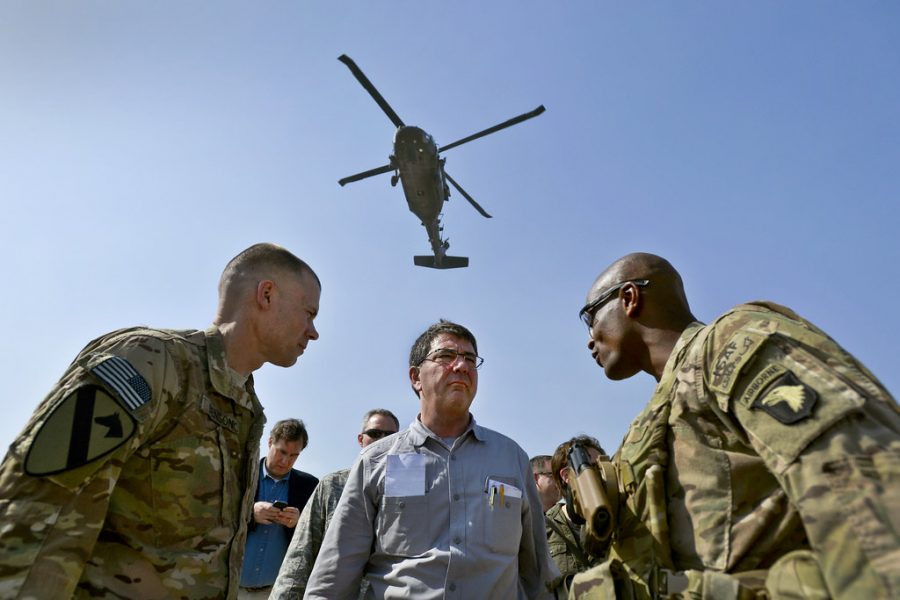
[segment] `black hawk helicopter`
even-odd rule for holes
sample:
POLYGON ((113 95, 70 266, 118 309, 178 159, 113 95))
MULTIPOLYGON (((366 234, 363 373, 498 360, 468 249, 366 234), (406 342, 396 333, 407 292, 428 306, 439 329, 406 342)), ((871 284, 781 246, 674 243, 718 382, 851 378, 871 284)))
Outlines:
POLYGON ((442 204, 449 199, 450 191, 448 182, 485 218, 492 218, 444 169, 445 159, 440 157, 439 153, 519 123, 539 115, 545 110, 543 105, 532 111, 438 148, 431 136, 421 128, 405 124, 350 57, 342 55, 337 59, 345 64, 397 128, 394 138, 394 150, 389 164, 340 179, 338 184, 342 185, 380 174, 392 172, 391 185, 395 186, 400 180, 410 210, 418 217, 426 229, 434 256, 414 256, 414 265, 439 269, 468 267, 468 257, 448 256, 449 240, 442 238, 443 227, 440 223, 442 204))

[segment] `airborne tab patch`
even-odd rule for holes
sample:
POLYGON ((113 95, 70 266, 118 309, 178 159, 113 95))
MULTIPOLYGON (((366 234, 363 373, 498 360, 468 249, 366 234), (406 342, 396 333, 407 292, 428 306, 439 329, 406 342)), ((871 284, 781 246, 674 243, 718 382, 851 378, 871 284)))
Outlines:
POLYGON ((117 393, 128 408, 133 412, 149 401, 151 397, 151 390, 145 379, 136 371, 129 361, 123 358, 114 356, 104 361, 93 368, 91 372, 106 383, 117 393))
POLYGON ((40 428, 30 446, 25 461, 25 470, 27 474, 35 476, 51 475, 79 467, 111 452, 131 438, 136 429, 135 420, 118 402, 99 386, 87 385, 74 390, 58 404, 40 428))
POLYGON ((750 406, 754 409, 760 409, 783 424, 790 425, 809 417, 818 398, 815 390, 804 384, 791 371, 786 371, 782 376, 772 382, 766 391, 750 406))

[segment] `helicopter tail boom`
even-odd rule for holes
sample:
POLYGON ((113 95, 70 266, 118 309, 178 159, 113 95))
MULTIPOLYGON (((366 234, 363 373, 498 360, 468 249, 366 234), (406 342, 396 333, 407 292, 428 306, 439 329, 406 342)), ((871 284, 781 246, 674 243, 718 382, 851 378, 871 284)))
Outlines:
POLYGON ((414 264, 417 266, 441 269, 462 268, 467 267, 469 261, 468 257, 451 256, 447 255, 442 256, 439 263, 435 256, 429 255, 416 255, 414 258, 414 264))

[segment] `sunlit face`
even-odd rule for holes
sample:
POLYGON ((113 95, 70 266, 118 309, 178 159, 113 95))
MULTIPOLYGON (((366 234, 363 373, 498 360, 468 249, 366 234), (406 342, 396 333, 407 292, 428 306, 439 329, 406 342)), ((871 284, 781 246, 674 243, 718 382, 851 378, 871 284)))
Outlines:
MULTIPOLYGON (((620 304, 621 300, 620 295, 613 295, 608 301, 596 309, 589 332, 590 337, 588 347, 595 361, 603 368, 608 379, 617 380, 625 379, 635 374, 640 370, 633 358, 629 349, 631 338, 628 320, 621 308, 620 304)), ((588 295, 588 303, 592 300, 604 289, 605 285, 595 285, 588 295)))
MULTIPOLYGON (((410 378, 414 389, 419 393, 423 415, 430 413, 438 415, 442 418, 460 418, 467 415, 477 390, 478 372, 474 365, 458 356, 452 363, 445 365, 426 359, 417 367, 410 367, 410 378)), ((464 339, 448 334, 440 334, 433 340, 428 354, 439 348, 445 348, 468 353, 475 354, 472 344, 464 339)))
POLYGON ((268 443, 268 451, 266 457, 266 468, 270 475, 276 478, 281 478, 289 474, 299 456, 303 449, 302 441, 293 441, 279 440, 275 443, 270 436, 268 443))
POLYGON ((381 432, 385 432, 396 433, 398 430, 396 425, 392 419, 383 415, 377 414, 373 414, 368 420, 362 433, 358 434, 358 441, 361 447, 367 446, 381 437, 373 437, 366 433, 366 431, 377 430, 381 432))
POLYGON ((561 493, 552 475, 551 464, 551 460, 545 460, 541 468, 534 473, 535 482, 545 511, 548 509, 560 499, 561 493))
POLYGON ((276 280, 271 296, 272 307, 265 316, 261 329, 261 344, 265 361, 283 367, 292 366, 306 349, 309 341, 318 339, 319 335, 313 323, 319 309, 320 287, 309 273, 301 277, 285 275, 276 280))

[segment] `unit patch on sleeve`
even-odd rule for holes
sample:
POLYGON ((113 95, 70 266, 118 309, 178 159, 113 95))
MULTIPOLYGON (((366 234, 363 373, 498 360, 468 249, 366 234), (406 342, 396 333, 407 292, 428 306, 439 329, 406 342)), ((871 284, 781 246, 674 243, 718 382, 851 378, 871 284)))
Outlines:
POLYGON ((28 475, 42 476, 55 474, 82 466, 113 451, 132 437, 136 428, 135 420, 127 410, 103 389, 94 385, 86 385, 74 390, 57 405, 41 426, 30 446, 25 461, 25 470, 28 475))
POLYGON ((816 392, 797 378, 792 372, 786 371, 779 377, 773 380, 751 405, 751 409, 760 409, 783 424, 789 425, 800 421, 810 416, 818 398, 816 392))

